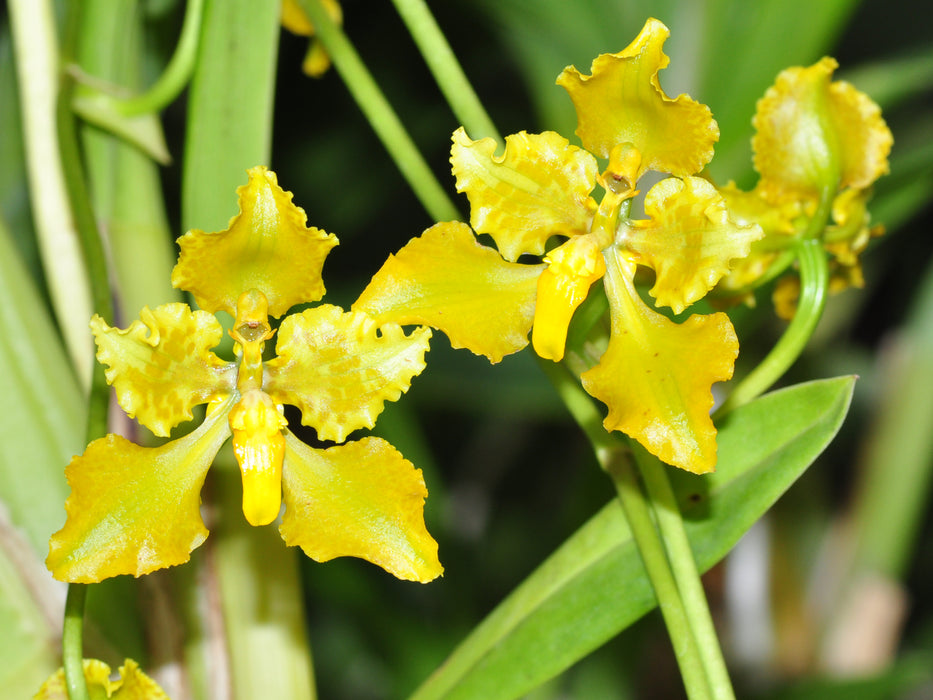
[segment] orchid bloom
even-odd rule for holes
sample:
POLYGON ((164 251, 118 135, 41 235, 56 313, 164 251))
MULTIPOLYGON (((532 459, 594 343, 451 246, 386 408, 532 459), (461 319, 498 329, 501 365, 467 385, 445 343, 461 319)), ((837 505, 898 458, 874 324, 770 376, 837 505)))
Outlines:
MULTIPOLYGON (((753 122, 756 132, 753 138, 754 165, 761 178, 753 190, 745 192, 730 184, 720 190, 738 221, 759 223, 767 235, 753 246, 751 255, 720 283, 721 291, 742 298, 765 276, 782 251, 807 232, 808 223, 824 198, 831 203, 830 225, 818 233, 826 250, 832 257, 830 292, 864 284, 859 257, 871 238, 883 234, 882 226, 871 226, 867 206, 873 182, 889 171, 888 156, 894 140, 877 104, 846 82, 831 80, 838 63, 827 56, 810 67, 794 67, 782 71, 757 106, 753 122)), ((798 283, 795 277, 782 277, 775 289, 776 310, 785 319, 794 315, 798 283)))
MULTIPOLYGON (((168 696, 151 678, 141 671, 135 661, 127 659, 119 670, 119 677, 115 680, 111 679, 111 668, 105 663, 95 659, 85 659, 83 662, 84 674, 90 697, 95 700, 99 698, 108 698, 112 700, 168 700, 168 696)), ((60 669, 43 683, 33 700, 69 700, 69 694, 66 685, 64 670, 60 669)))
POLYGON ((661 89, 657 73, 669 63, 661 48, 669 33, 661 22, 650 19, 634 42, 621 53, 598 56, 588 77, 569 67, 557 78, 576 104, 581 149, 554 132, 507 136, 504 154, 497 156, 493 139, 471 140, 462 128, 454 132, 451 160, 458 187, 470 200, 472 229, 492 237, 499 251, 480 244, 466 223, 438 223, 389 258, 352 308, 383 320, 423 324, 446 332, 454 347, 464 347, 495 362, 527 345, 529 330, 536 353, 555 362, 563 359, 570 320, 596 281, 602 279, 611 319, 610 338, 580 377, 585 390, 608 406, 605 429, 623 431, 666 462, 696 473, 711 471, 716 463, 715 428, 708 413, 713 403, 711 384, 731 378, 739 343, 726 314, 695 315, 678 324, 644 303, 633 281, 639 265, 653 269, 656 281, 650 292, 658 306, 669 306, 676 315, 704 296, 763 234, 758 223, 736 224, 715 187, 696 175, 712 157, 719 130, 708 108, 683 95, 671 100, 661 89), (638 179, 650 169, 673 175, 653 186, 644 199, 645 220, 627 217, 638 179), (518 261, 524 255, 544 256, 537 265, 518 261), (592 193, 598 183, 605 190, 598 204, 592 193), (600 175, 597 157, 608 158, 608 167, 600 175), (566 239, 554 248, 547 247, 555 235, 566 239))
POLYGON ((158 436, 168 436, 173 427, 192 418, 195 405, 208 404, 206 418, 195 431, 158 447, 141 447, 114 433, 93 442, 65 470, 72 492, 66 503, 67 522, 51 539, 47 565, 57 579, 73 582, 93 582, 120 574, 139 575, 184 562, 208 534, 199 511, 200 491, 208 469, 221 446, 231 437, 243 484, 243 513, 252 526, 272 523, 286 504, 279 531, 287 544, 299 546, 317 562, 348 555, 367 559, 398 577, 426 582, 441 574, 436 544, 424 528, 423 503, 427 494, 422 475, 387 442, 374 436, 344 443, 351 431, 372 427, 385 402, 397 400, 423 368, 431 331, 420 327, 407 336, 400 326, 324 304, 287 316, 276 331, 269 323, 297 304, 317 301, 325 294, 320 269, 337 238, 306 224, 306 215, 278 185, 275 174, 261 167, 250 169, 248 184, 238 189, 240 211, 222 232, 190 231, 179 239, 181 254, 172 276, 173 285, 191 292, 202 311, 177 302, 148 309, 125 330, 110 327, 98 316, 91 323, 101 361, 121 407, 158 436), (282 404, 298 406, 303 424, 315 428, 319 439, 341 443, 321 450, 304 444, 288 430, 282 404), (226 362, 210 351, 222 340, 222 324, 211 314, 220 310, 232 315, 236 362, 226 362), (263 360, 264 344, 278 334, 273 359, 263 360))

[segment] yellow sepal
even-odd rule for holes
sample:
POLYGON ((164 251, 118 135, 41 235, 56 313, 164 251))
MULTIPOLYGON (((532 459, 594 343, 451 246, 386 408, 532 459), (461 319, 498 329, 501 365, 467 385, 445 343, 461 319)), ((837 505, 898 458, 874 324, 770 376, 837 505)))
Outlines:
POLYGON ((91 583, 122 574, 142 575, 152 571, 186 562, 192 550, 201 544, 208 534, 200 515, 200 491, 207 471, 220 447, 230 434, 226 416, 233 402, 228 401, 208 416, 199 428, 186 436, 156 448, 141 447, 114 433, 90 443, 83 455, 74 458, 64 472, 72 490, 65 504, 67 519, 63 528, 52 536, 46 565, 57 580, 78 583, 91 583))
MULTIPOLYGON (((282 5, 281 23, 286 30, 301 36, 314 37, 315 33, 314 27, 304 10, 296 0, 283 0, 282 5)), ((323 46, 316 38, 312 38, 302 66, 303 73, 314 78, 320 77, 326 72, 330 65, 330 59, 323 46)), ((339 26, 342 22, 342 10, 340 4, 335 0, 322 0, 323 7, 332 20, 339 26)))
POLYGON ((287 317, 280 326, 275 358, 267 363, 265 390, 276 403, 294 405, 302 411, 302 423, 315 428, 321 439, 343 442, 352 430, 373 427, 386 401, 396 401, 410 386, 412 379, 425 368, 424 355, 428 349, 431 332, 426 328, 416 328, 408 337, 397 323, 380 324, 363 312, 344 312, 336 306, 323 305, 287 317))
POLYGON ((557 79, 557 84, 565 88, 574 102, 578 119, 577 133, 586 149, 607 159, 614 146, 630 144, 642 154, 641 171, 654 170, 684 176, 697 173, 712 159, 714 143, 719 139, 719 129, 708 107, 683 94, 672 100, 661 89, 657 73, 670 62, 661 49, 669 34, 667 27, 656 19, 649 19, 636 39, 621 53, 600 55, 592 62, 591 75, 583 75, 574 67, 567 67, 557 79))
POLYGON ((865 188, 889 170, 887 157, 894 140, 881 115, 880 108, 866 96, 847 83, 830 81, 838 63, 827 56, 812 66, 790 68, 781 72, 775 83, 759 101, 753 122, 756 132, 753 142, 755 168, 761 175, 760 186, 770 199, 818 197, 822 188, 865 188))
POLYGON ((608 406, 609 412, 603 423, 607 430, 618 430, 635 439, 663 461, 691 472, 702 473, 712 471, 716 463, 716 431, 709 414, 713 401, 711 384, 730 379, 739 345, 733 328, 726 314, 694 315, 681 324, 676 324, 647 307, 639 297, 632 281, 636 265, 625 260, 616 249, 606 250, 607 271, 603 281, 610 301, 611 333, 608 348, 597 365, 580 376, 585 390, 608 406))
MULTIPOLYGON (((85 680, 91 700, 100 700, 106 698, 112 700, 170 700, 157 683, 139 669, 138 664, 131 659, 126 659, 124 665, 120 667, 118 680, 111 680, 111 669, 107 664, 96 659, 84 659, 83 664, 85 680)), ((60 669, 43 683, 33 700, 68 700, 69 696, 66 685, 64 670, 60 669)))
POLYGON ((261 166, 249 169, 249 183, 237 189, 240 212, 230 220, 227 230, 213 233, 193 230, 178 238, 181 252, 172 276, 173 286, 192 292, 199 307, 212 312, 223 310, 235 317, 237 300, 242 292, 252 289, 262 292, 268 300, 270 316, 279 317, 295 304, 318 301, 326 293, 321 274, 325 258, 337 242, 336 236, 307 225, 306 213, 292 202, 292 193, 281 190, 274 173, 261 166))
POLYGON ((424 526, 423 506, 427 493, 422 474, 385 440, 372 437, 322 450, 313 449, 286 433, 286 453, 283 475, 285 510, 280 531, 287 544, 300 546, 307 556, 321 563, 342 556, 360 557, 379 566, 400 579, 429 582, 444 571, 437 557, 438 546, 424 526))
POLYGON ((589 195, 595 186, 598 166, 595 158, 555 132, 536 134, 520 133, 507 136, 504 154, 495 157, 496 143, 491 137, 472 142, 462 127, 453 133, 451 159, 458 192, 466 192, 471 206, 471 224, 476 233, 490 233, 504 259, 514 262, 524 253, 542 255, 548 238, 554 235, 572 236, 587 231, 597 204, 589 195))
POLYGON ((438 223, 412 240, 396 254, 390 257, 353 305, 353 310, 366 312, 380 322, 393 321, 402 324, 423 324, 444 332, 454 348, 466 348, 487 358, 494 363, 526 346, 534 315, 537 280, 545 268, 544 264, 530 265, 506 262, 492 249, 479 244, 468 226, 459 222, 438 223))
POLYGON ((269 524, 278 516, 281 505, 281 476, 285 445, 282 431, 287 427, 287 421, 279 408, 268 395, 259 390, 251 390, 241 397, 229 413, 229 423, 233 436, 233 450, 241 471, 243 490, 243 511, 246 519, 253 527, 269 524))
POLYGON ((551 252, 544 261, 549 264, 538 280, 536 304, 532 338, 535 351, 542 358, 559 361, 563 358, 569 324, 576 309, 585 300, 591 285, 604 275, 605 265, 596 234, 588 234, 572 238, 551 252))
POLYGON ((644 208, 649 219, 630 222, 622 229, 620 243, 637 263, 653 268, 656 274, 656 282, 650 292, 660 306, 670 306, 676 314, 682 312, 687 306, 704 297, 729 270, 733 261, 746 257, 751 249, 751 243, 762 238, 764 234, 758 223, 739 225, 732 220, 724 199, 711 183, 701 178, 688 177, 683 179, 667 178, 656 184, 645 196, 644 208))
POLYGON ((174 425, 193 418, 192 407, 230 393, 236 384, 236 366, 223 361, 209 351, 221 341, 223 330, 216 318, 204 311, 192 311, 186 304, 172 303, 152 309, 144 307, 139 318, 124 330, 111 327, 97 315, 92 318, 90 325, 98 347, 97 360, 107 366, 106 375, 108 382, 114 387, 119 404, 131 418, 135 418, 158 436, 168 436, 174 425))

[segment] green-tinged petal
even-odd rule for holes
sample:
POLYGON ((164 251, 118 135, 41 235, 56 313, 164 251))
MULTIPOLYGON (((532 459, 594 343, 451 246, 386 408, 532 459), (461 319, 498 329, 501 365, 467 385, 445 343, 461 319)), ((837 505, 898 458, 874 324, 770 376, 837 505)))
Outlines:
POLYGON ((301 410, 303 424, 314 427, 321 439, 342 442, 352 430, 373 427, 386 401, 396 401, 410 386, 411 380, 425 368, 424 355, 429 347, 430 329, 420 327, 407 336, 398 324, 378 322, 363 312, 345 312, 335 306, 323 305, 287 317, 280 326, 276 351, 277 357, 266 363, 267 377, 264 388, 276 403, 295 405, 301 410))
POLYGON ((424 527, 423 506, 427 493, 421 473, 385 440, 371 437, 322 450, 312 449, 287 432, 283 482, 286 507, 280 531, 287 544, 300 546, 308 556, 320 562, 343 556, 359 557, 374 563, 400 579, 429 582, 443 572, 437 556, 437 544, 424 527))
POLYGON ((608 430, 619 430, 634 438, 665 462, 695 473, 712 472, 716 463, 716 431, 709 414, 713 401, 711 384, 730 379, 739 346, 733 328, 726 314, 694 315, 681 324, 676 324, 647 307, 639 297, 632 281, 635 265, 611 247, 606 252, 607 271, 604 280, 611 311, 611 335, 608 348, 597 366, 583 374, 581 378, 586 391, 607 405, 610 411, 603 423, 608 430))
POLYGON ((597 205, 589 195, 595 186, 598 166, 594 157, 555 132, 536 134, 521 133, 507 136, 503 156, 495 156, 496 143, 491 137, 472 142, 462 127, 453 133, 451 159, 458 192, 466 192, 471 206, 471 225, 477 232, 491 234, 505 260, 514 262, 524 253, 542 255, 548 238, 553 235, 572 236, 586 231, 597 205))
POLYGON ((631 143, 642 155, 641 171, 654 170, 684 176, 699 172, 713 157, 713 144, 719 139, 719 129, 708 107, 683 94, 671 100, 660 87, 657 73, 668 65, 669 59, 661 49, 669 33, 667 27, 657 20, 649 19, 639 35, 625 50, 616 54, 602 54, 593 61, 590 76, 583 75, 574 67, 565 68, 556 82, 566 89, 574 103, 578 119, 577 133, 586 149, 607 159, 614 146, 631 143))
POLYGON ((223 309, 235 317, 237 300, 242 293, 255 288, 268 298, 270 316, 279 317, 296 304, 320 300, 325 291, 321 273, 325 258, 337 242, 336 236, 308 226, 305 211, 292 203, 292 194, 281 189, 274 173, 261 166, 249 169, 249 183, 237 189, 240 210, 224 231, 213 233, 193 229, 178 239, 182 252, 172 275, 173 286, 192 292, 199 307, 214 312, 223 309))
POLYGON ((659 305, 671 307, 676 314, 705 295, 729 270, 734 260, 744 258, 749 254, 752 242, 763 237, 763 231, 758 224, 739 225, 732 220, 724 199, 712 184, 701 178, 689 177, 684 179, 666 178, 654 186, 646 195, 644 207, 649 219, 628 222, 621 231, 621 244, 637 263, 654 268, 657 280, 650 292, 659 305))
POLYGON ((537 281, 546 266, 505 262, 494 250, 478 243, 468 226, 459 222, 445 222, 433 226, 389 258, 354 304, 352 309, 366 312, 381 322, 392 321, 402 324, 423 324, 444 332, 454 348, 466 348, 487 358, 494 363, 526 346, 534 317, 537 281))
POLYGON ((817 197, 824 187, 865 188, 889 170, 887 157, 893 142, 891 133, 881 116, 880 108, 867 97, 845 82, 829 82, 838 64, 834 59, 826 57, 810 67, 794 67, 781 72, 775 83, 759 101, 753 122, 756 132, 753 142, 755 167, 761 176, 760 186, 771 199, 786 197, 817 197))
POLYGON ((172 303, 151 309, 144 307, 138 319, 125 330, 109 327, 101 317, 95 315, 90 324, 98 347, 97 360, 107 366, 106 375, 108 382, 114 387, 119 404, 131 418, 135 418, 158 436, 168 436, 174 426, 193 417, 192 407, 230 393, 236 383, 236 365, 221 360, 209 350, 220 342, 223 332, 221 325, 212 315, 204 311, 192 311, 186 304, 172 303))
POLYGON ((142 575, 158 569, 187 562, 192 550, 201 544, 208 534, 200 515, 200 490, 208 469, 220 447, 230 434, 227 418, 231 401, 209 413, 202 426, 189 435, 156 448, 145 448, 112 434, 91 443, 83 455, 73 459, 65 470, 72 492, 65 504, 67 520, 63 528, 52 536, 46 564, 56 579, 78 583, 91 583, 122 574, 142 575))
MULTIPOLYGON (((138 664, 130 659, 126 659, 123 666, 119 669, 119 678, 111 681, 111 668, 105 663, 95 659, 83 659, 85 678, 91 700, 106 698, 114 700, 168 700, 168 696, 153 680, 140 670, 138 664)), ((32 700, 68 700, 68 695, 63 668, 59 670, 44 683, 32 700)))

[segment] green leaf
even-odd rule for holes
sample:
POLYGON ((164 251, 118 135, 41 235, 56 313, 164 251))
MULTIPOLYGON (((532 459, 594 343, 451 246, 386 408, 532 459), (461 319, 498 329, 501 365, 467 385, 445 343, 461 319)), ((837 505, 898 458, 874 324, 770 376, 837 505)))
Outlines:
POLYGON ((49 536, 64 522, 64 502, 69 492, 64 477, 64 467, 74 454, 81 452, 86 410, 82 395, 48 311, 26 271, 4 224, 0 222, 0 324, 4 330, 0 337, 0 394, 5 397, 7 409, 0 425, 0 500, 8 509, 13 524, 23 532, 37 554, 46 555, 49 536))
MULTIPOLYGON (((422 700, 441 698, 512 698, 522 695, 559 673, 620 632, 657 604, 619 503, 613 500, 567 541, 481 623, 413 697, 422 700)), ((671 475, 699 569, 704 572, 723 557, 738 540, 797 479, 832 440, 847 413, 855 377, 843 377, 801 384, 769 394, 734 411, 724 420, 719 433, 719 462, 716 473, 702 477, 673 470, 671 475)))
POLYGON ((43 607, 58 591, 51 581, 38 581, 35 577, 48 576, 38 560, 29 561, 31 553, 26 546, 9 557, 7 551, 17 549, 11 545, 5 523, 0 525, 4 542, 0 550, 0 629, 4 630, 0 638, 0 687, 8 698, 31 698, 42 683, 57 667, 59 663, 55 647, 55 625, 50 617, 54 612, 43 607), (23 575, 28 568, 30 575, 23 575))

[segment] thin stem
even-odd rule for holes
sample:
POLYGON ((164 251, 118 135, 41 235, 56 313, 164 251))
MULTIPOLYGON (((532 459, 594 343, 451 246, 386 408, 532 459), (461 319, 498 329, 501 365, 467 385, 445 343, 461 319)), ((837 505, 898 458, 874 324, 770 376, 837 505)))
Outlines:
POLYGON ((87 589, 87 585, 71 583, 68 587, 64 616, 62 640, 63 652, 63 664, 67 691, 69 700, 89 700, 83 665, 83 620, 87 589))
POLYGON ((500 144, 504 143, 495 126, 472 87, 455 56, 446 38, 423 0, 393 0, 396 8, 407 27, 455 116, 473 138, 492 137, 500 144))
POLYGON ((629 460, 616 455, 604 467, 612 479, 653 588, 659 603, 659 607, 669 634, 688 697, 692 699, 726 697, 712 694, 710 690, 711 685, 697 639, 692 628, 690 616, 674 576, 664 545, 653 520, 650 504, 638 482, 638 477, 629 460))
MULTIPOLYGON (((114 319, 105 255, 88 194, 78 139, 74 113, 71 108, 74 83, 68 74, 62 73, 56 108, 56 127, 60 158, 69 208, 73 217, 90 286, 92 308, 109 323, 114 319)), ((70 700, 87 700, 88 694, 83 668, 83 622, 87 585, 73 583, 69 585, 64 619, 62 644, 64 672, 70 700)), ((106 434, 109 400, 109 391, 102 364, 92 363, 86 434, 88 443, 106 434)), ((81 23, 81 9, 77 3, 68 3, 62 46, 62 63, 66 65, 73 58, 81 23)))
MULTIPOLYGON (((67 73, 62 73, 56 113, 56 123, 60 157, 69 207, 73 217, 90 288, 92 310, 108 323, 112 323, 114 312, 105 253, 90 200, 78 138, 76 119, 71 107, 74 81, 67 73)), ((91 374, 87 431, 88 443, 106 434, 109 391, 102 365, 91 360, 91 374)), ((66 19, 64 40, 62 46, 63 63, 67 65, 71 60, 79 31, 81 9, 78 3, 69 3, 66 19)))
POLYGON ((300 0, 301 5, 308 15, 320 40, 330 56, 332 62, 360 108, 412 189, 430 216, 437 221, 457 220, 461 217, 456 207, 427 165, 405 128, 362 61, 359 55, 340 28, 331 18, 319 0, 300 0))
POLYGON ((650 504, 640 486, 626 445, 605 430, 600 415, 589 396, 584 392, 570 372, 561 365, 542 360, 540 364, 578 424, 590 440, 599 463, 612 479, 656 596, 671 639, 684 684, 691 699, 711 698, 727 698, 725 694, 711 695, 710 682, 697 641, 691 628, 689 615, 676 582, 663 543, 652 518, 650 504))
POLYGON ((150 112, 155 113, 160 111, 172 102, 181 92, 188 83, 193 73, 197 55, 203 12, 204 0, 188 0, 182 29, 176 49, 164 71, 156 82, 144 93, 133 97, 115 100, 116 107, 125 116, 133 116, 150 112))
POLYGON ((827 256, 823 249, 820 234, 826 226, 832 205, 832 193, 828 189, 823 192, 817 211, 795 249, 800 269, 801 292, 796 313, 785 332, 763 361, 743 379, 713 416, 717 420, 730 411, 752 400, 764 392, 786 372, 798 358, 811 338, 825 307, 829 278, 827 256))
POLYGON ((712 691, 712 697, 718 700, 734 700, 735 696, 703 587, 676 498, 663 463, 633 440, 632 446, 638 468, 647 490, 649 499, 669 557, 675 581, 685 608, 687 618, 712 691))
POLYGON ((800 265, 801 293, 796 313, 785 332, 763 361, 747 375, 715 413, 714 418, 718 419, 733 409, 745 404, 762 394, 788 370, 799 357, 815 330, 824 309, 828 284, 828 262, 820 241, 815 238, 799 242, 798 257, 800 265))

